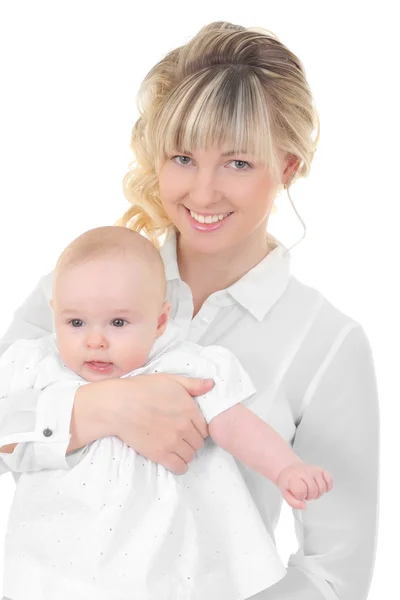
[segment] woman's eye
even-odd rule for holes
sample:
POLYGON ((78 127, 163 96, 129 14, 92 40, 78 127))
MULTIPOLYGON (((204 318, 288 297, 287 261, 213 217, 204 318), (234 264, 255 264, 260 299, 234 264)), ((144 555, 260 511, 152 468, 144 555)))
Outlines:
MULTIPOLYGON (((242 165, 246 165, 249 168, 251 168, 251 165, 246 161, 239 160, 235 160, 231 162, 237 163, 242 165)), ((248 170, 245 168, 241 168, 241 167, 237 169, 235 170, 248 170)))
POLYGON ((112 325, 116 327, 123 327, 123 326, 126 322, 125 320, 121 319, 115 319, 112 321, 112 325))
POLYGON ((79 319, 72 319, 70 322, 73 327, 82 327, 83 325, 83 321, 79 319))
MULTIPOLYGON (((251 166, 247 161, 239 160, 234 160, 230 162, 236 163, 237 167, 233 170, 247 170, 252 167, 251 166)), ((182 162, 181 158, 182 159, 187 161, 191 161, 191 158, 187 156, 183 155, 177 155, 172 158, 172 160, 178 159, 178 164, 185 165, 189 164, 189 162, 182 162)))
MULTIPOLYGON (((189 157, 182 155, 177 155, 172 158, 172 160, 179 159, 186 159, 189 161, 191 160, 190 157, 189 157)), ((179 164, 184 165, 189 164, 186 162, 182 163, 180 160, 179 160, 179 164)))

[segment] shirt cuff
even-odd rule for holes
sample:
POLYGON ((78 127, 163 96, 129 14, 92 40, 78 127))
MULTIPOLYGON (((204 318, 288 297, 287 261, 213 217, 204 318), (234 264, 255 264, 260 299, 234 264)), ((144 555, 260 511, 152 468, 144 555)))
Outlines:
POLYGON ((65 382, 58 382, 56 386, 50 385, 41 392, 38 402, 37 410, 36 431, 34 447, 35 462, 41 469, 68 469, 75 465, 82 454, 87 451, 86 447, 68 455, 66 453, 71 438, 70 425, 76 391, 83 384, 76 381, 67 381, 65 382))

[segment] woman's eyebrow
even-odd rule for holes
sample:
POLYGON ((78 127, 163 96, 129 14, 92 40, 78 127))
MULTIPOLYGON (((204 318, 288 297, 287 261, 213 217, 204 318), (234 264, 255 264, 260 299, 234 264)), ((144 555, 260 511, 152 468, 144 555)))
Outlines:
MULTIPOLYGON (((231 151, 224 152, 220 155, 223 157, 231 156, 237 154, 247 154, 247 151, 245 150, 236 151, 234 150, 229 150, 231 151)), ((189 156, 193 156, 191 152, 186 150, 182 150, 182 153, 189 156)))

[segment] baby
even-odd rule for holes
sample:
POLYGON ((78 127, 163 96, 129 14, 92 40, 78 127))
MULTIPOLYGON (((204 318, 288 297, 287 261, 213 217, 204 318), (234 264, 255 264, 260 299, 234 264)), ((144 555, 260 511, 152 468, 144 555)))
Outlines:
MULTIPOLYGON (((320 495, 332 489, 332 476, 318 467, 302 463, 286 442, 269 426, 242 403, 257 392, 247 374, 230 351, 218 346, 203 347, 183 340, 179 328, 168 320, 170 305, 166 300, 166 284, 162 260, 156 248, 142 236, 122 227, 101 227, 82 234, 64 250, 55 268, 52 302, 55 334, 35 340, 19 340, 0 358, 0 419, 1 398, 28 388, 43 389, 55 381, 69 381, 81 386, 94 381, 162 372, 214 379, 215 387, 196 400, 209 427, 209 436, 185 475, 178 476, 139 455, 117 437, 105 437, 86 446, 71 469, 20 473, 10 514, 5 547, 4 594, 12 600, 143 600, 246 599, 280 580, 286 572, 236 465, 235 458, 270 479, 293 508, 304 508, 310 486, 317 486, 320 495)), ((10 454, 5 454, 4 445, 13 443, 10 435, 0 440, 0 457, 12 470, 10 454)))

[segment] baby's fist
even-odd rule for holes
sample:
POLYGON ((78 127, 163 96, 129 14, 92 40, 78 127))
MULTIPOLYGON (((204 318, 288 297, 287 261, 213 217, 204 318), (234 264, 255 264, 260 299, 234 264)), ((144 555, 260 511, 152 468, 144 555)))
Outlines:
POLYGON ((297 509, 302 509, 306 507, 306 500, 312 500, 317 499, 325 493, 330 491, 333 486, 333 480, 332 475, 319 467, 302 463, 298 463, 285 468, 278 477, 277 486, 281 491, 285 499, 292 508, 297 509))

